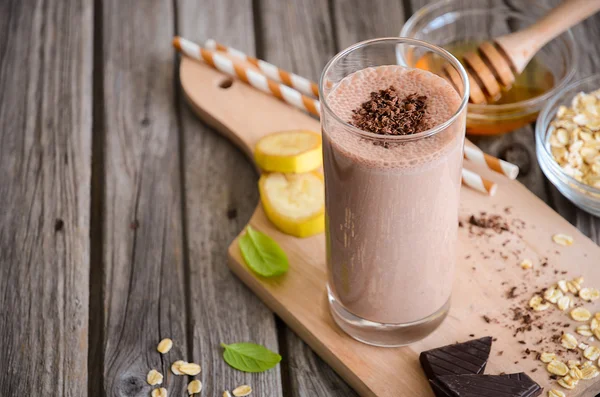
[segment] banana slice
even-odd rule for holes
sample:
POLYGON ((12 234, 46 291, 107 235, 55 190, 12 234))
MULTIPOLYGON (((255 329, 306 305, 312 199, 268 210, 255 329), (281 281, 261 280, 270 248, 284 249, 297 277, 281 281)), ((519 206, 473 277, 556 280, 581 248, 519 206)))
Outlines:
POLYGON ((318 172, 313 172, 300 174, 266 173, 261 176, 259 182, 259 188, 262 205, 269 220, 279 229, 283 232, 298 237, 305 237, 320 233, 324 230, 324 187, 323 176, 318 172))
POLYGON ((271 134, 264 137, 258 142, 255 148, 255 161, 261 169, 271 172, 296 173, 302 173, 312 171, 318 169, 322 164, 322 146, 320 134, 306 130, 294 130, 292 131, 285 131, 271 134))

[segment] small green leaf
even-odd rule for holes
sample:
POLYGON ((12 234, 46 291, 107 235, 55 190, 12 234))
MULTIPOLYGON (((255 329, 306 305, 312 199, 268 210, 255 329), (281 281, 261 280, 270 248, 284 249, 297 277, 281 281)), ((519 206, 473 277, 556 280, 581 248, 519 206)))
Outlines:
POLYGON ((260 345, 252 343, 239 343, 227 345, 221 342, 221 346, 225 349, 223 355, 224 360, 232 367, 244 372, 263 372, 272 368, 278 364, 282 358, 279 354, 275 353, 260 345))
POLYGON ((253 229, 249 224, 246 232, 239 240, 239 244, 242 255, 247 265, 256 273, 265 277, 271 277, 283 274, 288 271, 289 263, 286 254, 274 240, 265 234, 253 229))

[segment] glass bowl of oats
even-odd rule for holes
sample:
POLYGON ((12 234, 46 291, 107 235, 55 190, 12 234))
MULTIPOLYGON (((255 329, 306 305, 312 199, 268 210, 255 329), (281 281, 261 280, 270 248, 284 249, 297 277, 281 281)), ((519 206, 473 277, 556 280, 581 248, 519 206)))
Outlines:
POLYGON ((559 92, 548 102, 540 114, 536 126, 536 153, 542 171, 561 193, 577 206, 590 213, 600 217, 600 73, 569 85, 559 92))

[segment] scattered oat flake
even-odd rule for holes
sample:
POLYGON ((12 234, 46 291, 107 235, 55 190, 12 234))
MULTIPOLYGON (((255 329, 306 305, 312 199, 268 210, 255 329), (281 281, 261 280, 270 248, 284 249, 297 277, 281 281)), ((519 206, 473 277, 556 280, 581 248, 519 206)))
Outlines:
POLYGON ((567 283, 566 280, 559 280, 557 284, 558 284, 558 286, 563 293, 567 293, 568 291, 567 283))
POLYGON ((565 348, 571 350, 575 349, 578 345, 578 342, 576 338, 572 335, 568 333, 566 333, 562 335, 561 340, 561 345, 565 348))
POLYGON ((184 374, 193 376, 197 375, 201 372, 201 368, 199 364, 193 363, 184 363, 180 365, 179 366, 178 370, 184 374))
POLYGON ((165 388, 160 388, 152 390, 151 395, 153 397, 166 397, 168 396, 167 389, 165 388))
POLYGON ((189 383, 187 388, 189 396, 190 395, 191 395, 199 393, 202 389, 202 383, 198 380, 194 380, 189 383))
POLYGON ((600 374, 600 372, 597 367, 592 364, 590 365, 584 366, 580 369, 582 374, 581 379, 587 380, 592 379, 596 377, 600 374))
POLYGON ((568 373, 571 378, 578 380, 582 379, 583 375, 580 369, 576 367, 575 368, 571 368, 568 373))
POLYGON ((186 363, 186 362, 182 360, 178 360, 173 363, 171 367, 171 371, 176 375, 186 375, 180 370, 180 366, 186 363))
POLYGON ((231 397, 231 395, 229 391, 225 390, 222 395, 222 397, 231 397))
POLYGON ((557 305, 560 310, 563 311, 567 310, 570 306, 571 300, 571 298, 567 296, 563 296, 558 300, 557 305))
POLYGON ((589 325, 585 324, 577 327, 576 331, 579 335, 586 336, 592 336, 593 334, 591 329, 589 325))
POLYGON ((531 260, 527 259, 525 259, 520 263, 520 267, 524 270, 530 269, 533 268, 533 264, 531 260))
POLYGON ((574 243, 574 239, 570 236, 565 234, 555 234, 552 238, 555 243, 560 245, 563 246, 570 246, 574 243))
POLYGON ((567 281, 567 287, 569 291, 570 292, 575 295, 577 295, 581 287, 580 287, 578 283, 571 281, 567 281))
POLYGON ((558 380, 557 383, 564 388, 570 390, 574 389, 576 384, 575 383, 573 379, 569 376, 568 375, 558 380))
POLYGON ((582 369, 594 366, 594 364, 590 361, 585 361, 584 363, 580 365, 580 369, 582 369))
POLYGON ((566 397, 566 396, 562 391, 554 389, 548 391, 548 397, 566 397))
POLYGON ((248 385, 243 385, 236 387, 232 392, 233 396, 237 397, 241 397, 250 395, 252 392, 252 388, 248 385))
POLYGON ((592 316, 590 312, 586 308, 582 307, 578 307, 571 310, 570 315, 573 320, 580 322, 588 321, 591 317, 592 316))
POLYGON ((547 366, 547 371, 551 373, 552 374, 560 376, 566 376, 569 371, 569 369, 566 364, 558 360, 552 360, 547 366))
POLYGON ((543 302, 543 298, 539 295, 535 295, 529 300, 529 305, 533 310, 538 312, 546 310, 550 307, 550 303, 543 302))
POLYGON ((557 356, 553 353, 543 352, 540 356, 540 360, 545 363, 549 363, 555 359, 556 357, 557 356))
POLYGON ((152 369, 147 375, 147 383, 153 386, 158 384, 162 384, 163 380, 163 376, 161 373, 154 369, 152 369))
POLYGON ((589 302, 596 300, 600 297, 600 291, 594 288, 582 288, 579 292, 578 296, 582 299, 589 302))
POLYGON ((544 292, 544 299, 551 303, 555 304, 564 296, 561 290, 556 288, 554 286, 549 288, 544 292))
POLYGON ((594 346, 588 346, 585 350, 583 354, 583 356, 589 360, 594 361, 599 359, 600 357, 600 349, 594 346))
POLYGON ((165 354, 169 352, 172 348, 173 344, 172 340, 168 338, 163 338, 159 343, 156 350, 162 354, 165 354))
MULTIPOLYGON (((578 294, 581 289, 582 289, 581 284, 581 282, 577 280, 579 279, 575 279, 571 281, 570 284, 575 290, 574 294, 578 294)), ((569 286, 569 283, 568 284, 569 286)))

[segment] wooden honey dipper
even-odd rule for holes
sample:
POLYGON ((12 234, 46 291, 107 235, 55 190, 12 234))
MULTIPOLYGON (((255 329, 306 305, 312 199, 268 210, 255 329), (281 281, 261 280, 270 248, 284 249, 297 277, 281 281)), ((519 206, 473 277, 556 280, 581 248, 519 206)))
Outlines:
MULTIPOLYGON (((496 38, 492 42, 486 41, 479 46, 476 52, 467 53, 463 57, 470 83, 470 102, 477 104, 483 104, 497 101, 501 95, 502 87, 510 87, 513 83, 516 75, 521 73, 540 48, 560 34, 579 22, 600 10, 600 0, 565 0, 536 23, 526 29, 496 38)), ((456 82, 461 80, 458 74, 451 66, 445 64, 444 69, 451 81, 456 82)))

